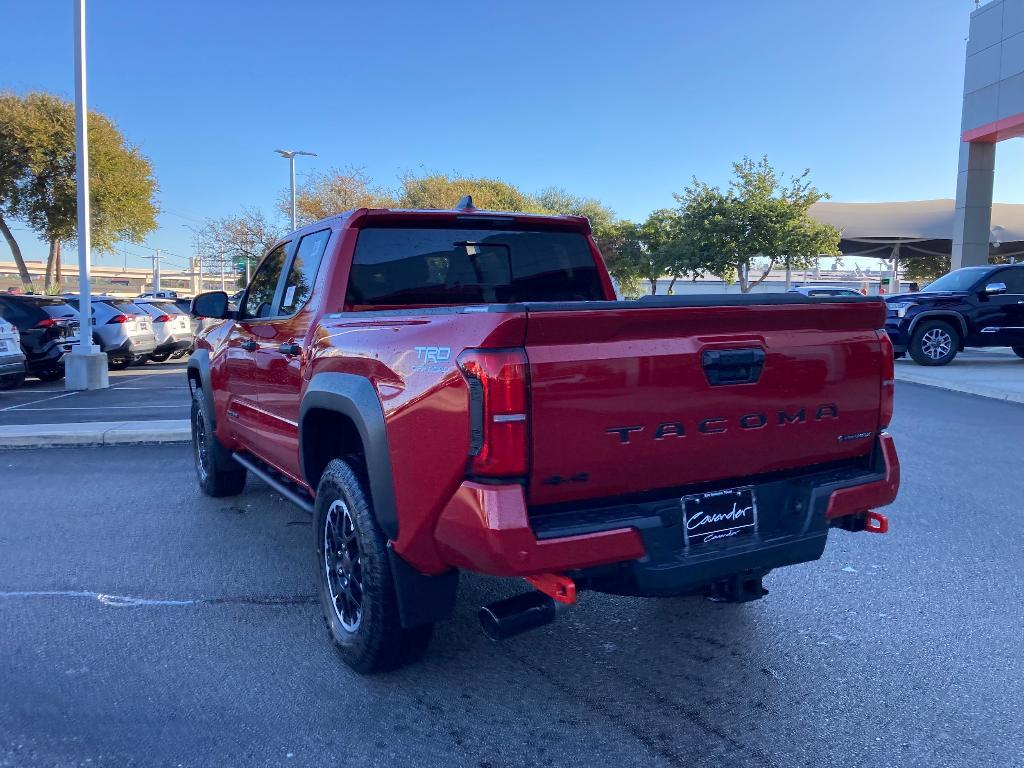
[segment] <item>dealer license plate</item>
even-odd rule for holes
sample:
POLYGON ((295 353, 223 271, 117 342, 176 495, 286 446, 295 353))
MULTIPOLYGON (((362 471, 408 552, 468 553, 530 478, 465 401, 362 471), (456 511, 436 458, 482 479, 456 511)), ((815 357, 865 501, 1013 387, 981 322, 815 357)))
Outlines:
POLYGON ((685 542, 687 546, 740 539, 754 533, 757 528, 757 509, 754 488, 746 487, 685 496, 682 500, 685 542))

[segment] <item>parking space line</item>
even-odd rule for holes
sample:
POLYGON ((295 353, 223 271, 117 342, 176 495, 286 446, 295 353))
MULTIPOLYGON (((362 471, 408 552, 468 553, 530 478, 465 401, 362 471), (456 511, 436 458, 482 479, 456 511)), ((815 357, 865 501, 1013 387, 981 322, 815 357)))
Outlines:
POLYGON ((19 405, 8 406, 0 409, 0 412, 10 411, 17 409, 22 409, 28 406, 50 401, 70 396, 79 394, 81 391, 71 391, 73 392, 68 392, 48 398, 44 398, 19 405))
POLYGON ((72 406, 68 407, 34 408, 21 407, 17 410, 30 411, 78 410, 144 410, 159 409, 178 408, 187 409, 191 407, 190 404, 163 405, 147 405, 125 406, 86 406, 78 407, 72 406))

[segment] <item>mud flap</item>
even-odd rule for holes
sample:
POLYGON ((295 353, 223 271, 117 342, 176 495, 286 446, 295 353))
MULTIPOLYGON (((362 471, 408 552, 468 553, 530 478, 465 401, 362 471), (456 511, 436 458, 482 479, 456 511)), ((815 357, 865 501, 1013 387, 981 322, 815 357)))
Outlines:
POLYGON ((449 619, 454 611, 460 572, 456 569, 452 569, 436 576, 430 576, 419 572, 394 552, 389 541, 388 552, 390 565, 402 627, 406 629, 449 619))

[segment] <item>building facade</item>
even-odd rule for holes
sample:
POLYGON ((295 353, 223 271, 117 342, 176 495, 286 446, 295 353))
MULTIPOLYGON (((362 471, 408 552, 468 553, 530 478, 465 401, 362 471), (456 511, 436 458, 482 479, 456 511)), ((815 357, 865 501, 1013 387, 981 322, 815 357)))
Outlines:
POLYGON ((1024 0, 993 0, 972 12, 966 55, 964 90, 952 260, 953 268, 987 263, 994 243, 991 233, 991 213, 997 142, 1024 135, 1024 0))

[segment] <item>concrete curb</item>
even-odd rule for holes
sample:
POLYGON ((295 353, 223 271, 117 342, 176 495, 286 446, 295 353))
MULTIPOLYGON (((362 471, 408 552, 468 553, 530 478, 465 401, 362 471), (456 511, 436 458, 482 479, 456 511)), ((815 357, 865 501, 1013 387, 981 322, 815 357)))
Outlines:
POLYGON ((1024 404, 1024 392, 1009 392, 1004 389, 971 383, 952 382, 937 375, 919 371, 908 371, 897 369, 896 378, 898 382, 903 381, 944 390, 1011 402, 1024 404))
POLYGON ((189 442, 191 438, 190 423, 188 419, 118 422, 85 422, 60 424, 0 425, 0 449, 67 446, 90 446, 189 442))

